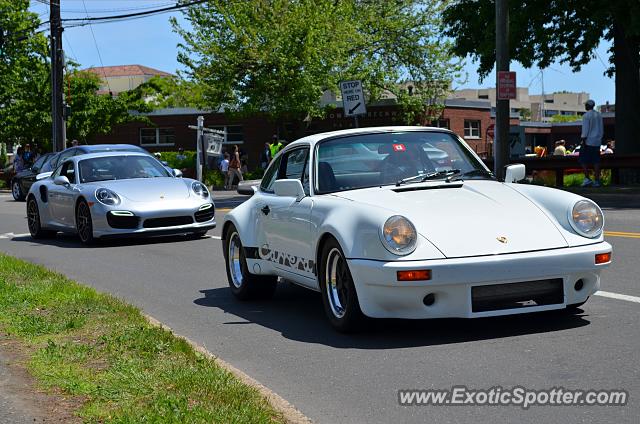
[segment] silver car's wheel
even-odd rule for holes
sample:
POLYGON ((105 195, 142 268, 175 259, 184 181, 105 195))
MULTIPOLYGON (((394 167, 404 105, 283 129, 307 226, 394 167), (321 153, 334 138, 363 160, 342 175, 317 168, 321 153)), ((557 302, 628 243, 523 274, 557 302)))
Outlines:
POLYGON ((237 288, 241 288, 243 281, 242 266, 241 262, 243 258, 241 257, 242 247, 239 236, 237 232, 233 232, 229 239, 228 248, 228 265, 231 277, 231 283, 237 288))
POLYGON ((19 201, 23 200, 24 198, 21 187, 18 181, 13 181, 12 186, 12 195, 14 199, 14 200, 19 201))
POLYGON ((330 308, 334 316, 339 319, 344 317, 347 298, 348 285, 349 277, 345 261, 339 249, 333 248, 329 253, 327 257, 325 271, 325 291, 330 308))
POLYGON ((27 215, 29 232, 33 238, 40 238, 49 237, 55 234, 55 232, 50 230, 43 229, 41 223, 38 205, 35 198, 31 197, 27 203, 27 215))
POLYGON ((89 244, 93 242, 93 229, 92 224, 91 213, 88 204, 84 201, 79 201, 76 212, 76 227, 78 235, 82 243, 89 244))

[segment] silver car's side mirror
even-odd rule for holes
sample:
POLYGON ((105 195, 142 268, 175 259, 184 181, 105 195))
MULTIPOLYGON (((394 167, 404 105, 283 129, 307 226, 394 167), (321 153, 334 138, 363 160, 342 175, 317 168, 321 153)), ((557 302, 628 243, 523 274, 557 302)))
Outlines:
POLYGON ((53 172, 45 172, 36 175, 36 181, 39 181, 48 178, 52 175, 53 172))
POLYGON ((66 176, 58 176, 54 178, 54 184, 57 185, 67 186, 71 184, 66 176))
POLYGON ((174 176, 179 178, 183 177, 183 174, 181 170, 177 169, 173 169, 173 174, 174 176))
POLYGON ((515 183, 524 179, 526 174, 526 169, 524 164, 514 164, 506 167, 505 172, 505 182, 510 183, 515 183))
POLYGON ((302 200, 306 195, 303 188, 301 181, 296 179, 281 179, 274 182, 274 192, 277 196, 286 197, 295 197, 296 201, 302 200))

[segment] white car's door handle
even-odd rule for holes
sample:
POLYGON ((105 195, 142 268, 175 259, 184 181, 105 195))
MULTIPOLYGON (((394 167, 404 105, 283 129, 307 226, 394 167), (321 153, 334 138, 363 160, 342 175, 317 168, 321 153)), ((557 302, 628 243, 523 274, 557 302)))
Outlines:
POLYGON ((270 213, 270 209, 268 205, 265 205, 265 206, 261 208, 261 210, 264 215, 268 215, 270 213))

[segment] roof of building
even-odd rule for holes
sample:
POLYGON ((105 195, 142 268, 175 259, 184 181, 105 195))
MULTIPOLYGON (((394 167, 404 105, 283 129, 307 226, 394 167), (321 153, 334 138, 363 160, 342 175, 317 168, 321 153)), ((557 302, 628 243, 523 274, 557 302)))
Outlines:
POLYGON ((134 64, 136 65, 120 65, 116 66, 94 67, 86 69, 86 71, 92 72, 98 75, 98 76, 107 78, 112 77, 142 76, 146 75, 159 76, 172 76, 172 74, 142 65, 134 64))

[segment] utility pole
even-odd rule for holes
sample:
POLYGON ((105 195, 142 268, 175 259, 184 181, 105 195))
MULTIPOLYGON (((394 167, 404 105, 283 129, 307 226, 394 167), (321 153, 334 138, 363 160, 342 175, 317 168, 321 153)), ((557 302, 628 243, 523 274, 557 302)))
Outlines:
POLYGON ((64 108, 63 105, 63 61, 62 34, 63 30, 61 22, 60 9, 60 4, 61 0, 56 1, 50 1, 50 23, 51 55, 51 91, 52 143, 53 151, 55 152, 63 150, 65 142, 64 138, 65 128, 63 113, 64 108))
MULTIPOLYGON (((509 162, 509 140, 510 100, 500 100, 497 95, 496 106, 496 118, 494 148, 494 174, 500 179, 504 179, 504 168, 509 162)), ((497 91, 500 85, 499 76, 499 71, 509 71, 509 63, 510 65, 508 40, 509 30, 509 21, 508 0, 496 0, 496 87, 497 91)))

